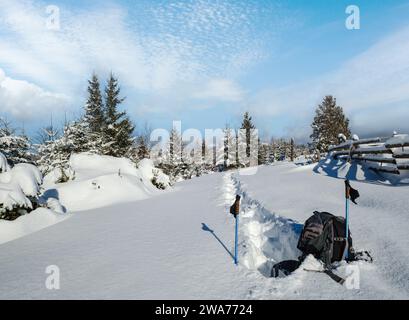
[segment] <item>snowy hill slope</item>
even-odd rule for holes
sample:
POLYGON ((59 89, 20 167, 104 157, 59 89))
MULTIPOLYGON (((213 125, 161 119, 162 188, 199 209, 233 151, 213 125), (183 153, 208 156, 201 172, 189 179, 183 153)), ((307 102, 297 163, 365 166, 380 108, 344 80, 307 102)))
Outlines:
MULTIPOLYGON (((343 215, 343 181, 315 173, 312 166, 297 167, 292 164, 283 165, 260 167, 256 175, 242 176, 235 172, 215 174, 177 184, 173 191, 135 202, 120 203, 77 213, 70 219, 36 233, 0 246, 0 298, 60 298, 191 299, 373 299, 409 298, 409 238, 407 234, 409 200, 407 187, 390 187, 372 183, 354 183, 361 193, 360 205, 351 207, 351 229, 355 247, 371 250, 375 258, 374 264, 356 263, 361 273, 360 290, 347 290, 323 274, 306 272, 301 268, 288 278, 278 279, 264 277, 274 262, 296 257, 298 253, 295 244, 302 223, 316 210, 325 210, 339 215, 343 215), (243 195, 240 225, 240 258, 238 268, 232 263, 234 220, 227 212, 236 192, 243 195), (53 264, 60 268, 61 290, 51 291, 45 288, 45 267, 53 264)), ((306 259, 304 266, 312 269, 320 267, 315 259, 306 259)), ((345 265, 341 265, 337 273, 345 273, 345 265)))
MULTIPOLYGON (((153 176, 152 170, 155 170, 152 162, 147 159, 141 161, 138 168, 128 159, 82 153, 72 155, 69 162, 70 169, 74 178, 66 183, 58 184, 53 183, 55 176, 55 172, 45 177, 45 187, 47 190, 44 195, 45 198, 52 197, 57 198, 68 211, 74 211, 87 210, 102 207, 116 203, 121 203, 149 198, 160 191, 152 184, 151 180, 153 176)), ((158 171, 165 184, 169 182, 168 178, 158 171)))
POLYGON ((43 193, 40 199, 41 205, 50 209, 40 208, 13 221, 0 220, 0 244, 26 235, 57 223, 71 217, 70 212, 102 207, 116 203, 121 203, 145 199, 161 193, 151 182, 155 171, 157 180, 165 186, 169 184, 169 178, 159 170, 154 168, 152 161, 145 159, 140 161, 138 169, 129 159, 94 155, 83 153, 72 155, 70 159, 70 169, 74 179, 64 183, 54 184, 55 179, 61 172, 57 169, 45 177, 42 185, 42 178, 38 168, 28 164, 19 164, 10 169, 4 161, 4 172, 0 174, 0 203, 4 203, 5 206, 12 207, 17 203, 22 206, 31 207, 31 203, 26 196, 35 196, 40 193, 40 185, 43 193))
POLYGON ((0 212, 1 216, 0 223, 0 243, 7 242, 56 223, 65 219, 66 217, 46 208, 36 208, 31 201, 39 194, 42 181, 42 176, 40 172, 34 165, 21 163, 11 168, 8 164, 6 159, 0 152, 0 212), (11 222, 10 212, 17 213, 21 216, 11 222))
POLYGON ((263 279, 259 273, 249 272, 245 276, 234 266, 231 256, 216 239, 217 236, 231 252, 232 243, 230 235, 233 225, 230 217, 226 215, 220 195, 215 187, 222 184, 223 175, 210 175, 202 178, 182 183, 172 192, 165 192, 155 197, 131 203, 122 204, 76 213, 72 218, 45 230, 0 246, 0 298, 128 298, 151 299, 216 298, 221 299, 246 298, 249 288, 256 279, 263 279), (57 291, 50 291, 45 288, 45 267, 52 264, 58 265, 61 273, 61 289, 57 291), (206 229, 214 230, 214 234, 206 229))

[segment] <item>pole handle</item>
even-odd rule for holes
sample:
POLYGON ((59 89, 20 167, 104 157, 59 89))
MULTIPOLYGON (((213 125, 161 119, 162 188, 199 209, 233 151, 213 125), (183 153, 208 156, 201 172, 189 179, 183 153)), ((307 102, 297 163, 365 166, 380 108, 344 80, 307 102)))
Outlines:
POLYGON ((346 199, 350 199, 350 191, 351 187, 349 181, 350 180, 345 180, 345 197, 346 199))
POLYGON ((235 248, 234 261, 235 265, 238 265, 238 226, 239 218, 237 215, 235 218, 235 248))
POLYGON ((234 209, 236 217, 239 214, 240 210, 240 199, 241 199, 240 195, 236 195, 236 199, 234 205, 234 209))

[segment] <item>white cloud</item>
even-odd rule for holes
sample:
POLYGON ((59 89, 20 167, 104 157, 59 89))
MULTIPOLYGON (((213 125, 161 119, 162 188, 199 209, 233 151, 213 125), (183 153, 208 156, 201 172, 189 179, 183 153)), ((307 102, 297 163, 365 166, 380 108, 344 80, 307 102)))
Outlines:
POLYGON ((129 12, 127 8, 114 4, 97 7, 90 10, 82 10, 78 8, 73 12, 64 6, 60 6, 61 30, 57 31, 47 30, 45 26, 47 15, 45 11, 46 4, 27 0, 2 0, 0 11, 0 27, 2 31, 0 49, 0 63, 6 65, 15 74, 25 76, 34 82, 51 89, 56 90, 72 87, 94 70, 105 72, 113 71, 120 76, 123 83, 139 90, 151 91, 171 88, 181 82, 195 82, 203 77, 213 77, 244 68, 257 61, 261 49, 252 32, 250 20, 255 8, 245 2, 237 3, 222 1, 197 0, 192 2, 168 1, 164 3, 153 3, 146 7, 139 7, 136 3, 134 9, 142 12, 129 12), (235 63, 238 57, 252 56, 253 60, 241 58, 240 63, 235 63))
POLYGON ((233 82, 229 80, 225 79, 210 79, 200 90, 193 94, 193 98, 200 99, 205 99, 222 101, 233 102, 238 102, 242 100, 244 95, 243 91, 233 82))
POLYGON ((409 132, 409 78, 409 26, 381 40, 373 46, 344 64, 339 69, 322 76, 318 76, 305 82, 277 89, 269 89, 258 93, 251 103, 254 113, 272 116, 287 116, 293 119, 292 127, 303 127, 307 133, 315 108, 325 95, 331 94, 335 96, 350 118, 355 131, 367 134, 374 132, 390 132, 398 127, 409 132))
POLYGON ((39 118, 48 114, 52 111, 61 112, 67 106, 69 98, 61 94, 57 94, 46 91, 35 85, 26 81, 12 79, 6 76, 3 70, 0 68, 0 112, 12 115, 15 119, 24 120, 39 118))
POLYGON ((61 30, 46 30, 46 1, 22 0, 1 0, 0 13, 0 65, 10 77, 27 80, 51 92, 61 92, 73 99, 72 109, 78 109, 85 99, 86 80, 94 70, 103 78, 113 71, 119 78, 125 95, 132 98, 126 100, 131 106, 152 105, 151 112, 165 109, 171 112, 190 105, 193 93, 198 93, 206 82, 202 97, 212 101, 235 102, 241 100, 244 93, 233 83, 237 78, 266 56, 266 44, 271 47, 276 32, 289 22, 280 14, 281 9, 272 2, 263 4, 248 1, 206 0, 183 1, 175 0, 156 2, 134 2, 127 6, 121 6, 114 0, 92 7, 72 6, 59 4, 61 30))

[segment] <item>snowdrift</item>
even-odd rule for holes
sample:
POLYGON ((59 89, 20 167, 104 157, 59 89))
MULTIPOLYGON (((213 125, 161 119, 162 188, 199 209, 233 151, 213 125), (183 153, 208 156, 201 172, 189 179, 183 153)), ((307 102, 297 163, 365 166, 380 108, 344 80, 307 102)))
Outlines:
POLYGON ((143 159, 137 168, 131 160, 124 158, 117 158, 86 153, 72 155, 69 161, 69 165, 73 180, 60 184, 55 184, 54 181, 59 172, 52 172, 45 177, 45 185, 47 189, 43 196, 44 199, 53 198, 58 199, 63 206, 69 211, 80 211, 107 206, 118 203, 128 202, 145 199, 150 197, 160 191, 151 183, 154 176, 165 185, 169 186, 169 178, 159 170, 155 168, 151 160, 143 159))
POLYGON ((19 238, 31 233, 35 232, 62 221, 69 217, 68 215, 64 215, 57 213, 45 208, 39 208, 25 215, 24 215, 13 221, 0 220, 0 244, 19 238))
POLYGON ((86 153, 72 155, 69 162, 69 172, 71 180, 65 183, 55 184, 61 173, 56 169, 43 178, 37 167, 29 164, 18 164, 11 168, 8 164, 6 158, 0 152, 0 214, 8 210, 24 210, 31 211, 27 214, 23 211, 21 216, 12 221, 0 219, 0 244, 26 235, 57 223, 69 217, 65 212, 70 211, 82 211, 114 204, 146 199, 160 191, 151 181, 164 187, 169 186, 169 178, 160 170, 155 168, 151 160, 145 159, 140 162, 138 167, 128 159, 94 155, 86 153), (38 198, 38 203, 41 207, 32 211, 33 206, 32 199, 37 198, 43 190, 43 194, 38 198))
POLYGON ((51 199, 43 206, 55 209, 55 212, 46 208, 41 208, 31 211, 34 207, 33 201, 40 193, 40 187, 42 183, 42 176, 38 168, 30 164, 17 164, 11 168, 3 154, 0 153, 0 240, 0 244, 18 238, 27 234, 41 229, 58 222, 65 218, 56 212, 63 213, 59 208, 59 202, 51 199))
POLYGON ((38 195, 42 181, 42 177, 40 172, 35 166, 28 164, 17 164, 12 168, 4 166, 5 170, 0 173, 0 211, 11 210, 15 208, 21 208, 32 209, 32 204, 28 197, 34 197, 38 195))

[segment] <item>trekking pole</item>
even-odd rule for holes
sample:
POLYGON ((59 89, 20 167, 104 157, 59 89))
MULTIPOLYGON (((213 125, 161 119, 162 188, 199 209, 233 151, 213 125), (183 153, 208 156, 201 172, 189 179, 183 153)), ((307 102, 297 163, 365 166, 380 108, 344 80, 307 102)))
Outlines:
POLYGON ((347 259, 349 258, 348 252, 349 250, 348 251, 349 242, 348 244, 349 232, 349 210, 350 190, 350 185, 348 180, 345 180, 345 223, 346 227, 345 234, 346 239, 345 237, 346 244, 345 242, 344 258, 347 259))
POLYGON ((235 249, 234 262, 237 266, 238 264, 238 227, 239 219, 238 214, 235 219, 235 249))
POLYGON ((241 197, 238 195, 236 195, 236 199, 233 205, 231 206, 230 211, 234 216, 235 218, 235 242, 234 257, 234 261, 235 265, 238 265, 238 231, 239 217, 238 217, 240 209, 240 201, 241 197))

